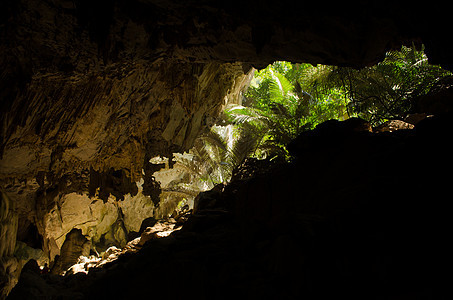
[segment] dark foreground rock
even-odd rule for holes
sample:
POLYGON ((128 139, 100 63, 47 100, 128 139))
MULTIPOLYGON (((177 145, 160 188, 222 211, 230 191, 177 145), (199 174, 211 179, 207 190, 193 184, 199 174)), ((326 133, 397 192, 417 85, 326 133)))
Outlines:
POLYGON ((56 277, 25 271, 18 284, 10 294, 9 299, 40 299, 44 298, 75 299, 128 299, 169 297, 176 299, 450 299, 449 281, 445 275, 450 252, 448 245, 451 223, 449 207, 452 160, 450 138, 453 126, 451 116, 429 118, 420 122, 413 130, 373 133, 360 121, 331 122, 299 137, 290 148, 297 156, 293 163, 276 165, 267 173, 259 173, 236 181, 208 195, 215 204, 201 206, 190 218, 181 230, 166 238, 151 240, 137 253, 120 257, 115 261, 87 275, 79 274, 63 277, 56 277))

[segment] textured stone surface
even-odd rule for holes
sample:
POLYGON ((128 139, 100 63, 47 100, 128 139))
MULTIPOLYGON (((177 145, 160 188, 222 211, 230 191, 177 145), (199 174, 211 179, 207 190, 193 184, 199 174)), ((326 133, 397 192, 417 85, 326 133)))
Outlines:
POLYGON ((413 129, 414 127, 414 125, 400 120, 390 120, 392 121, 388 121, 379 126, 375 129, 377 132, 386 132, 386 131, 390 132, 398 130, 413 129))
POLYGON ((126 195, 124 201, 117 202, 124 216, 123 218, 124 224, 128 232, 139 232, 142 221, 147 218, 155 216, 155 207, 150 198, 145 196, 141 193, 138 193, 136 196, 132 197, 130 195, 126 195))
POLYGON ((9 199, 9 198, 5 193, 1 192, 0 195, 0 236, 2 242, 0 248, 0 256, 9 256, 13 254, 16 242, 15 237, 17 230, 17 216, 15 210, 15 203, 9 199))
POLYGON ((40 266, 44 266, 45 264, 49 265, 49 260, 48 255, 46 255, 42 249, 33 248, 29 246, 25 243, 20 241, 16 241, 16 245, 14 255, 18 260, 21 267, 20 268, 24 265, 30 260, 35 260, 40 266))
MULTIPOLYGON (((133 253, 137 253, 148 241, 157 239, 167 237, 173 232, 181 229, 181 223, 172 218, 169 218, 161 220, 152 226, 145 229, 139 237, 130 241, 121 249, 114 246, 110 247, 100 256, 93 255, 88 257, 85 252, 78 257, 77 262, 67 269, 58 269, 59 272, 64 273, 65 271, 65 276, 80 273, 88 274, 90 272, 102 272, 102 267, 105 265, 115 261, 124 255, 127 255, 133 253)), ((189 214, 186 212, 179 215, 179 219, 186 218, 189 214)), ((74 258, 70 261, 74 262, 74 258)))
POLYGON ((77 263, 79 256, 88 256, 90 252, 90 242, 85 238, 80 229, 72 229, 66 236, 63 244, 61 248, 61 254, 55 262, 55 264, 52 268, 51 272, 54 274, 59 274, 67 270, 71 266, 77 263))
MULTIPOLYGON (((302 60, 317 63, 346 64, 362 65, 375 62, 387 48, 406 39, 424 38, 426 44, 440 45, 436 38, 442 35, 442 25, 448 24, 447 14, 441 5, 411 6, 403 2, 368 2, 352 1, 345 3, 294 2, 287 0, 278 2, 265 1, 260 4, 250 1, 164 1, 160 0, 100 1, 95 4, 82 0, 75 1, 57 0, 44 2, 36 1, 4 1, 5 25, 2 30, 5 41, 4 57, 24 73, 39 71, 53 72, 70 71, 83 72, 87 70, 100 69, 111 63, 126 60, 154 60, 177 59, 196 62, 217 61, 240 61, 258 64, 268 63, 274 59, 302 60), (40 61, 33 61, 38 56, 40 61)), ((430 50, 437 61, 442 59, 447 63, 448 47, 430 50)))
POLYGON ((63 244, 66 236, 73 228, 77 228, 81 230, 83 235, 91 238, 95 242, 99 242, 102 235, 110 231, 112 226, 118 220, 118 210, 115 201, 111 200, 105 203, 101 200, 95 200, 91 199, 86 195, 82 195, 71 193, 60 198, 54 208, 48 213, 43 216, 43 231, 45 244, 49 245, 50 256, 52 260, 56 255, 60 254, 59 250, 63 244), (57 247, 50 247, 54 245, 57 247))
POLYGON ((15 203, 4 193, 0 190, 0 298, 4 298, 14 286, 16 284, 18 276, 17 272, 18 266, 17 258, 13 256, 16 244, 16 238, 18 222, 18 217, 15 210, 15 203))
POLYGON ((201 65, 156 63, 150 66, 130 66, 128 71, 116 70, 109 73, 97 73, 79 78, 68 78, 61 74, 33 80, 24 96, 15 100, 12 110, 3 114, 10 134, 4 140, 3 154, 0 164, 2 177, 35 177, 38 171, 51 171, 59 175, 64 174, 67 170, 80 171, 93 168, 104 172, 111 168, 118 169, 127 167, 130 177, 136 180, 140 179, 146 149, 148 156, 164 153, 188 150, 200 131, 213 121, 225 103, 228 92, 232 99, 238 96, 242 87, 234 81, 242 75, 241 64, 213 64, 201 65))
MULTIPOLYGON (((33 79, 23 96, 17 98, 11 110, 1 115, 6 119, 7 128, 15 128, 7 140, 0 163, 0 182, 5 191, 16 204, 20 227, 20 236, 26 236, 29 225, 36 226, 43 241, 43 248, 51 260, 59 253, 66 234, 73 228, 80 228, 86 236, 98 243, 103 238, 106 244, 126 245, 128 231, 138 231, 143 219, 153 216, 159 197, 160 190, 152 184, 152 175, 147 166, 149 158, 159 154, 168 155, 173 152, 187 150, 200 132, 212 124, 217 115, 228 101, 237 101, 245 77, 240 64, 166 64, 161 63, 147 66, 134 66, 128 74, 81 76, 69 79, 62 74, 33 79), (139 181, 142 176, 152 198, 139 193, 135 181, 139 181), (147 176, 143 176, 142 169, 147 169, 147 176), (115 196, 113 202, 108 199, 111 194, 115 196)), ((167 213, 164 201, 160 215, 167 213)))

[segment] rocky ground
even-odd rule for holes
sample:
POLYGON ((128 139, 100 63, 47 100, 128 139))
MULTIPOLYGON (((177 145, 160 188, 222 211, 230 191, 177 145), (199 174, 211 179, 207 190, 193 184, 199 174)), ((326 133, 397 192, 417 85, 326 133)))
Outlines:
POLYGON ((76 264, 73 265, 69 268, 61 273, 61 275, 69 275, 76 274, 80 272, 87 274, 91 271, 96 271, 107 264, 117 260, 123 255, 127 255, 133 253, 137 253, 145 244, 147 242, 151 240, 167 237, 172 233, 181 229, 184 223, 190 215, 191 211, 186 211, 181 213, 174 218, 172 217, 159 220, 152 227, 148 227, 142 232, 140 236, 128 242, 126 246, 121 249, 114 246, 110 247, 101 255, 79 256, 76 264))
POLYGON ((196 209, 181 229, 164 238, 148 240, 139 251, 122 250, 123 254, 113 261, 91 269, 89 273, 71 271, 66 276, 40 275, 38 271, 28 267, 23 271, 19 283, 10 294, 9 299, 39 299, 43 298, 76 299, 159 297, 210 299, 331 299, 336 298, 359 299, 450 299, 447 279, 444 275, 449 254, 448 240, 451 223, 448 210, 452 146, 449 139, 453 125, 451 115, 426 118, 412 129, 371 131, 365 122, 355 119, 343 122, 329 121, 300 136, 289 148, 296 159, 288 164, 277 163, 263 172, 240 173, 232 183, 202 194, 197 201, 196 209))

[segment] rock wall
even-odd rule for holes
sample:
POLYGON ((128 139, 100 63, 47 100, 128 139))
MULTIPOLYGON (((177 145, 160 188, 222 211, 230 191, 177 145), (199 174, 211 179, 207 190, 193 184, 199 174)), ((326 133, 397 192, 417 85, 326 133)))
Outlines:
POLYGON ((185 150, 190 147, 200 131, 212 124, 218 114, 229 99, 238 98, 241 88, 240 83, 243 76, 241 64, 204 64, 200 65, 176 63, 172 64, 155 63, 148 66, 129 66, 129 70, 118 69, 111 73, 99 73, 77 78, 69 78, 62 75, 36 77, 15 100, 11 110, 3 114, 6 136, 4 136, 3 153, 0 163, 2 177, 35 177, 38 171, 51 171, 59 177, 69 169, 80 172, 91 168, 102 171, 112 168, 116 169, 127 168, 131 179, 137 181, 141 176, 146 149, 148 156, 185 150))
POLYGON ((0 191, 0 298, 4 298, 7 295, 17 282, 18 277, 20 270, 18 270, 18 261, 16 257, 14 257, 14 252, 16 244, 16 238, 18 222, 18 217, 15 208, 15 203, 9 199, 9 197, 4 193, 0 191))
POLYGON ((73 228, 81 228, 84 235, 93 240, 93 245, 111 245, 124 246, 129 232, 139 230, 142 220, 159 214, 156 210, 160 200, 160 187, 152 176, 153 171, 149 159, 156 155, 168 155, 174 152, 188 150, 200 132, 212 125, 218 114, 227 103, 239 101, 241 91, 249 77, 243 74, 241 64, 189 64, 177 63, 171 64, 158 63, 145 66, 135 66, 125 73, 101 74, 86 77, 66 78, 62 75, 36 77, 16 99, 10 111, 2 115, 11 132, 6 139, 0 164, 0 180, 2 187, 16 205, 20 227, 18 236, 26 239, 29 226, 37 226, 43 249, 52 261, 59 254, 66 235, 73 228), (143 180, 140 194, 136 183, 143 180))
MULTIPOLYGON (((142 220, 155 215, 155 210, 160 200, 158 183, 153 184, 152 172, 148 170, 149 158, 189 149, 199 133, 212 125, 222 107, 230 101, 238 101, 242 87, 246 83, 241 64, 172 64, 157 63, 149 65, 135 66, 125 73, 95 74, 70 78, 60 74, 33 78, 30 84, 16 98, 10 110, 2 115, 6 132, 0 165, 0 182, 4 191, 16 205, 19 222, 18 238, 27 238, 30 226, 37 226, 43 249, 51 261, 59 254, 66 235, 73 228, 79 228, 99 246, 113 244, 121 246, 127 242, 128 232, 139 230, 142 220), (147 194, 138 193, 137 184, 143 176, 147 194)), ((5 268, 11 269, 10 265, 5 263, 5 268)), ((7 242, 2 235, 2 244, 7 242)))
POLYGON ((30 228, 38 228, 37 244, 43 248, 51 260, 57 255, 67 233, 74 227, 83 229, 83 233, 99 244, 101 237, 111 243, 124 244, 129 231, 138 231, 143 219, 154 215, 160 200, 160 186, 152 177, 153 169, 148 160, 157 155, 167 155, 189 149, 199 133, 210 127, 225 104, 240 101, 241 91, 251 77, 244 74, 242 63, 201 62, 197 63, 174 58, 154 57, 145 40, 151 38, 140 21, 127 16, 128 12, 117 8, 107 12, 116 15, 110 34, 122 40, 124 52, 113 60, 105 50, 98 31, 103 25, 95 22, 106 21, 94 17, 83 1, 77 2, 57 1, 53 3, 19 1, 8 6, 4 11, 9 12, 7 25, 1 26, 2 36, 2 72, 0 77, 2 105, 0 139, 0 186, 16 205, 19 225, 18 238, 22 240, 28 239, 30 228), (143 178, 143 193, 138 193, 137 183, 143 178))

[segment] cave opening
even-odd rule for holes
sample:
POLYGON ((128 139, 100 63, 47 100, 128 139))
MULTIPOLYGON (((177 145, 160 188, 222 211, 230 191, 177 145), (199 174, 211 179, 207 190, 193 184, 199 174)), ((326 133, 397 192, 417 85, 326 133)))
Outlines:
MULTIPOLYGON (((240 182, 247 182, 271 174, 288 163, 297 165, 300 154, 297 139, 311 133, 331 130, 340 136, 348 131, 379 134, 413 130, 418 123, 434 115, 423 112, 418 114, 420 99, 431 93, 447 90, 451 79, 450 72, 428 62, 422 47, 411 46, 387 52, 382 62, 372 66, 358 69, 325 65, 316 65, 277 61, 260 70, 250 69, 236 100, 224 106, 210 128, 194 140, 194 146, 186 152, 150 158, 138 181, 133 182, 129 170, 111 168, 104 172, 91 169, 83 175, 87 193, 76 190, 84 186, 73 186, 76 174, 60 179, 56 187, 49 184, 51 173, 39 172, 40 196, 60 197, 50 214, 61 221, 59 235, 52 244, 46 243, 33 222, 17 241, 15 256, 25 261, 37 261, 42 274, 89 274, 90 270, 98 270, 124 256, 139 252, 148 241, 166 237, 181 229, 194 212, 193 221, 207 212, 223 213, 231 208, 224 198, 235 193, 230 189, 240 182), (146 175, 151 179, 151 188, 158 184, 157 200, 143 192, 146 175), (67 222, 68 214, 82 216, 81 220, 67 222), (132 209, 125 203, 138 202, 132 209), (101 210, 100 216, 92 212, 101 210), (61 196, 56 195, 66 189, 61 196)), ((189 231, 195 225, 188 223, 189 231)), ((318 154, 325 151, 318 149, 318 154)))
POLYGON ((441 5, 407 6, 403 3, 340 3, 329 5, 320 2, 264 1, 258 5, 252 1, 102 1, 92 7, 85 1, 1 1, 0 7, 0 299, 83 298, 118 298, 147 297, 151 288, 154 297, 167 297, 169 290, 175 298, 222 299, 230 298, 313 299, 347 298, 352 299, 445 299, 447 286, 443 271, 450 225, 447 206, 452 164, 450 139, 452 124, 451 46, 446 41, 449 16, 441 5))
MULTIPOLYGON (((277 61, 260 70, 252 70, 254 75, 244 89, 239 102, 227 105, 213 127, 197 139, 193 148, 183 155, 174 153, 174 166, 179 174, 190 172, 193 176, 180 176, 171 183, 174 192, 180 188, 181 193, 193 191, 189 207, 193 208, 193 198, 200 192, 212 189, 216 186, 227 184, 244 160, 292 161, 287 146, 300 135, 315 128, 322 123, 333 120, 344 121, 352 118, 366 130, 370 132, 390 132, 411 129, 425 118, 434 116, 423 112, 421 100, 424 96, 447 87, 452 77, 451 72, 429 62, 424 50, 424 45, 417 46, 413 44, 397 50, 388 51, 382 61, 375 65, 358 69, 325 65, 320 64, 316 65, 277 61)), ((169 169, 168 162, 164 171, 169 169)))

